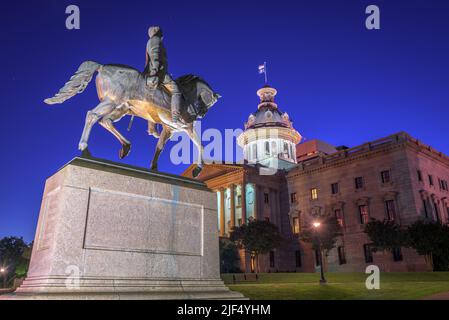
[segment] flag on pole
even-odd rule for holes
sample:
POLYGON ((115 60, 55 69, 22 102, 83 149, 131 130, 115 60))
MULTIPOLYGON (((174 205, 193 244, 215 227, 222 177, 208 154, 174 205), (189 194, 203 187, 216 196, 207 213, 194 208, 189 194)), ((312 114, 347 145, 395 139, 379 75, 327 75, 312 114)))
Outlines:
POLYGON ((264 64, 258 66, 259 74, 264 74, 265 82, 266 85, 267 83, 267 75, 266 66, 266 62, 264 62, 264 64))

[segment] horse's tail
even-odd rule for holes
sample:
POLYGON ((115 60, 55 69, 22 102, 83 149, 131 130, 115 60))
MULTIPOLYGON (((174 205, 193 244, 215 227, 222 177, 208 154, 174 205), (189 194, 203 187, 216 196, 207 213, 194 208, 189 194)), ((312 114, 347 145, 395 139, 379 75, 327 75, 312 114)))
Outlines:
POLYGON ((77 71, 64 86, 59 91, 54 97, 45 99, 44 102, 48 104, 53 104, 62 103, 66 100, 74 96, 79 93, 83 92, 91 80, 94 74, 102 65, 93 61, 84 61, 80 66, 77 71))

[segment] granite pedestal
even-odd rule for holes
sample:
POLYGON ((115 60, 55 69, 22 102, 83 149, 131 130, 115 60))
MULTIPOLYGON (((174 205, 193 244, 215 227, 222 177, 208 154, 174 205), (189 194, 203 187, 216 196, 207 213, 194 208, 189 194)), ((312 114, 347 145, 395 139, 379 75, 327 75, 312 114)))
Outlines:
POLYGON ((6 298, 43 299, 235 299, 244 298, 241 294, 229 290, 220 279, 216 201, 216 196, 201 182, 173 175, 153 172, 144 169, 91 158, 75 158, 48 179, 46 184, 34 244, 28 276, 21 286, 6 298))

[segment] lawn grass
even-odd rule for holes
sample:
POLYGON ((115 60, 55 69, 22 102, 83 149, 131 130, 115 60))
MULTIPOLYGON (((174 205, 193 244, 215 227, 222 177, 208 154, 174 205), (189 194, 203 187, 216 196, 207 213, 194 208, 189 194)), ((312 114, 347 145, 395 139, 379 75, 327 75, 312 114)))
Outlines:
POLYGON ((380 290, 366 290, 365 281, 368 275, 363 273, 326 273, 327 285, 319 285, 319 273, 274 273, 260 274, 259 282, 252 282, 232 284, 232 274, 223 274, 222 278, 231 290, 240 292, 250 299, 301 300, 345 300, 349 299, 358 300, 399 300, 420 299, 441 292, 449 292, 449 272, 430 272, 426 273, 380 273, 380 290))

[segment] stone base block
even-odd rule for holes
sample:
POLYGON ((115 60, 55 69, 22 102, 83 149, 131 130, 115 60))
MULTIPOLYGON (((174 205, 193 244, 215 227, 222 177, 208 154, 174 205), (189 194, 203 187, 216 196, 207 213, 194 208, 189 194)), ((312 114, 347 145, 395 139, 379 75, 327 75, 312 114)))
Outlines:
POLYGON ((75 158, 47 180, 40 213, 28 275, 24 282, 14 293, 1 298, 14 299, 242 299, 243 295, 229 290, 220 279, 219 266, 216 197, 203 183, 178 176, 153 172, 144 169, 91 158, 75 158))

